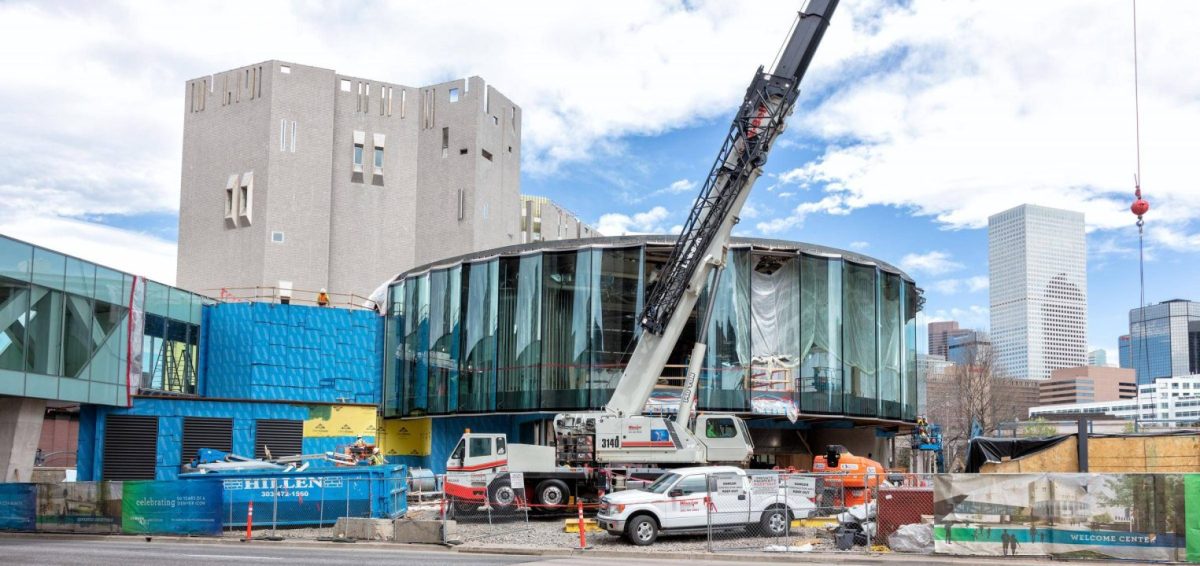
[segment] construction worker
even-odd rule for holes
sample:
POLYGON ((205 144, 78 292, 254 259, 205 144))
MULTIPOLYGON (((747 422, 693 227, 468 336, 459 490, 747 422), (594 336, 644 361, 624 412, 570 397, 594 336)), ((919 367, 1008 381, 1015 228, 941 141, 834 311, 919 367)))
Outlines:
POLYGON ((330 301, 329 296, 325 288, 322 288, 318 294, 316 301, 318 306, 323 307, 327 307, 330 301))
POLYGON ((383 456, 379 447, 375 447, 370 458, 370 465, 382 465, 386 464, 386 460, 384 456, 383 456))

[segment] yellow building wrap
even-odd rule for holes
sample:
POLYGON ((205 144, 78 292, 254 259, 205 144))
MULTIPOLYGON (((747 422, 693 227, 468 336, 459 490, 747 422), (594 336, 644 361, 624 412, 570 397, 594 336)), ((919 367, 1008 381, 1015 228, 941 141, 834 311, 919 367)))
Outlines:
POLYGON ((393 419, 383 420, 380 430, 379 444, 384 455, 427 456, 431 454, 431 418, 421 418, 419 419, 393 419))
POLYGON ((365 441, 376 436, 377 430, 376 408, 372 406, 347 406, 311 405, 309 409, 309 418, 305 420, 303 432, 305 437, 348 437, 363 436, 365 441))

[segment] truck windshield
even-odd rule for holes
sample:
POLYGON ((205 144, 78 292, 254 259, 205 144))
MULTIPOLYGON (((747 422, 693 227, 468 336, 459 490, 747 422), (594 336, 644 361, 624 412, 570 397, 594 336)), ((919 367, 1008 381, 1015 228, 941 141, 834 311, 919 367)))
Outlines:
POLYGON ((665 493, 669 487, 673 485, 680 477, 680 474, 670 473, 662 476, 644 489, 650 492, 660 494, 665 493))

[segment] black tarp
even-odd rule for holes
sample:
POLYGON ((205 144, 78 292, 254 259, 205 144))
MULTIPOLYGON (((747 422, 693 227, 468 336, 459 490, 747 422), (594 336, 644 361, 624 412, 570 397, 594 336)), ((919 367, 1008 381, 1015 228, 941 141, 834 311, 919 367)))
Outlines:
POLYGON ((1075 435, 1057 435, 1057 436, 1038 438, 1000 438, 978 437, 970 438, 965 472, 970 473, 978 473, 983 463, 999 463, 1004 458, 1015 459, 1042 451, 1058 444, 1075 435))

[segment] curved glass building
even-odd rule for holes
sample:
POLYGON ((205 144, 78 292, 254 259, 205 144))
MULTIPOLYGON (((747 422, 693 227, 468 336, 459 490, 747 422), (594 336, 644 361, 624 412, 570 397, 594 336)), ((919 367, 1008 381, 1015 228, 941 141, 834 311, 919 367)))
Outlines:
MULTIPOLYGON (((390 285, 385 349, 384 412, 387 417, 537 412, 600 408, 606 403, 636 343, 638 314, 674 244, 674 236, 638 236, 536 243, 507 247, 436 262, 402 274, 390 285)), ((698 394, 699 409, 763 415, 839 415, 861 420, 913 422, 920 382, 916 364, 916 315, 921 303, 920 291, 910 277, 891 265, 860 254, 797 242, 738 238, 731 244, 726 271, 715 290, 708 287, 703 293, 716 293, 698 394)), ((673 411, 700 317, 694 312, 646 411, 673 411)), ((697 311, 708 303, 702 296, 697 311)))

